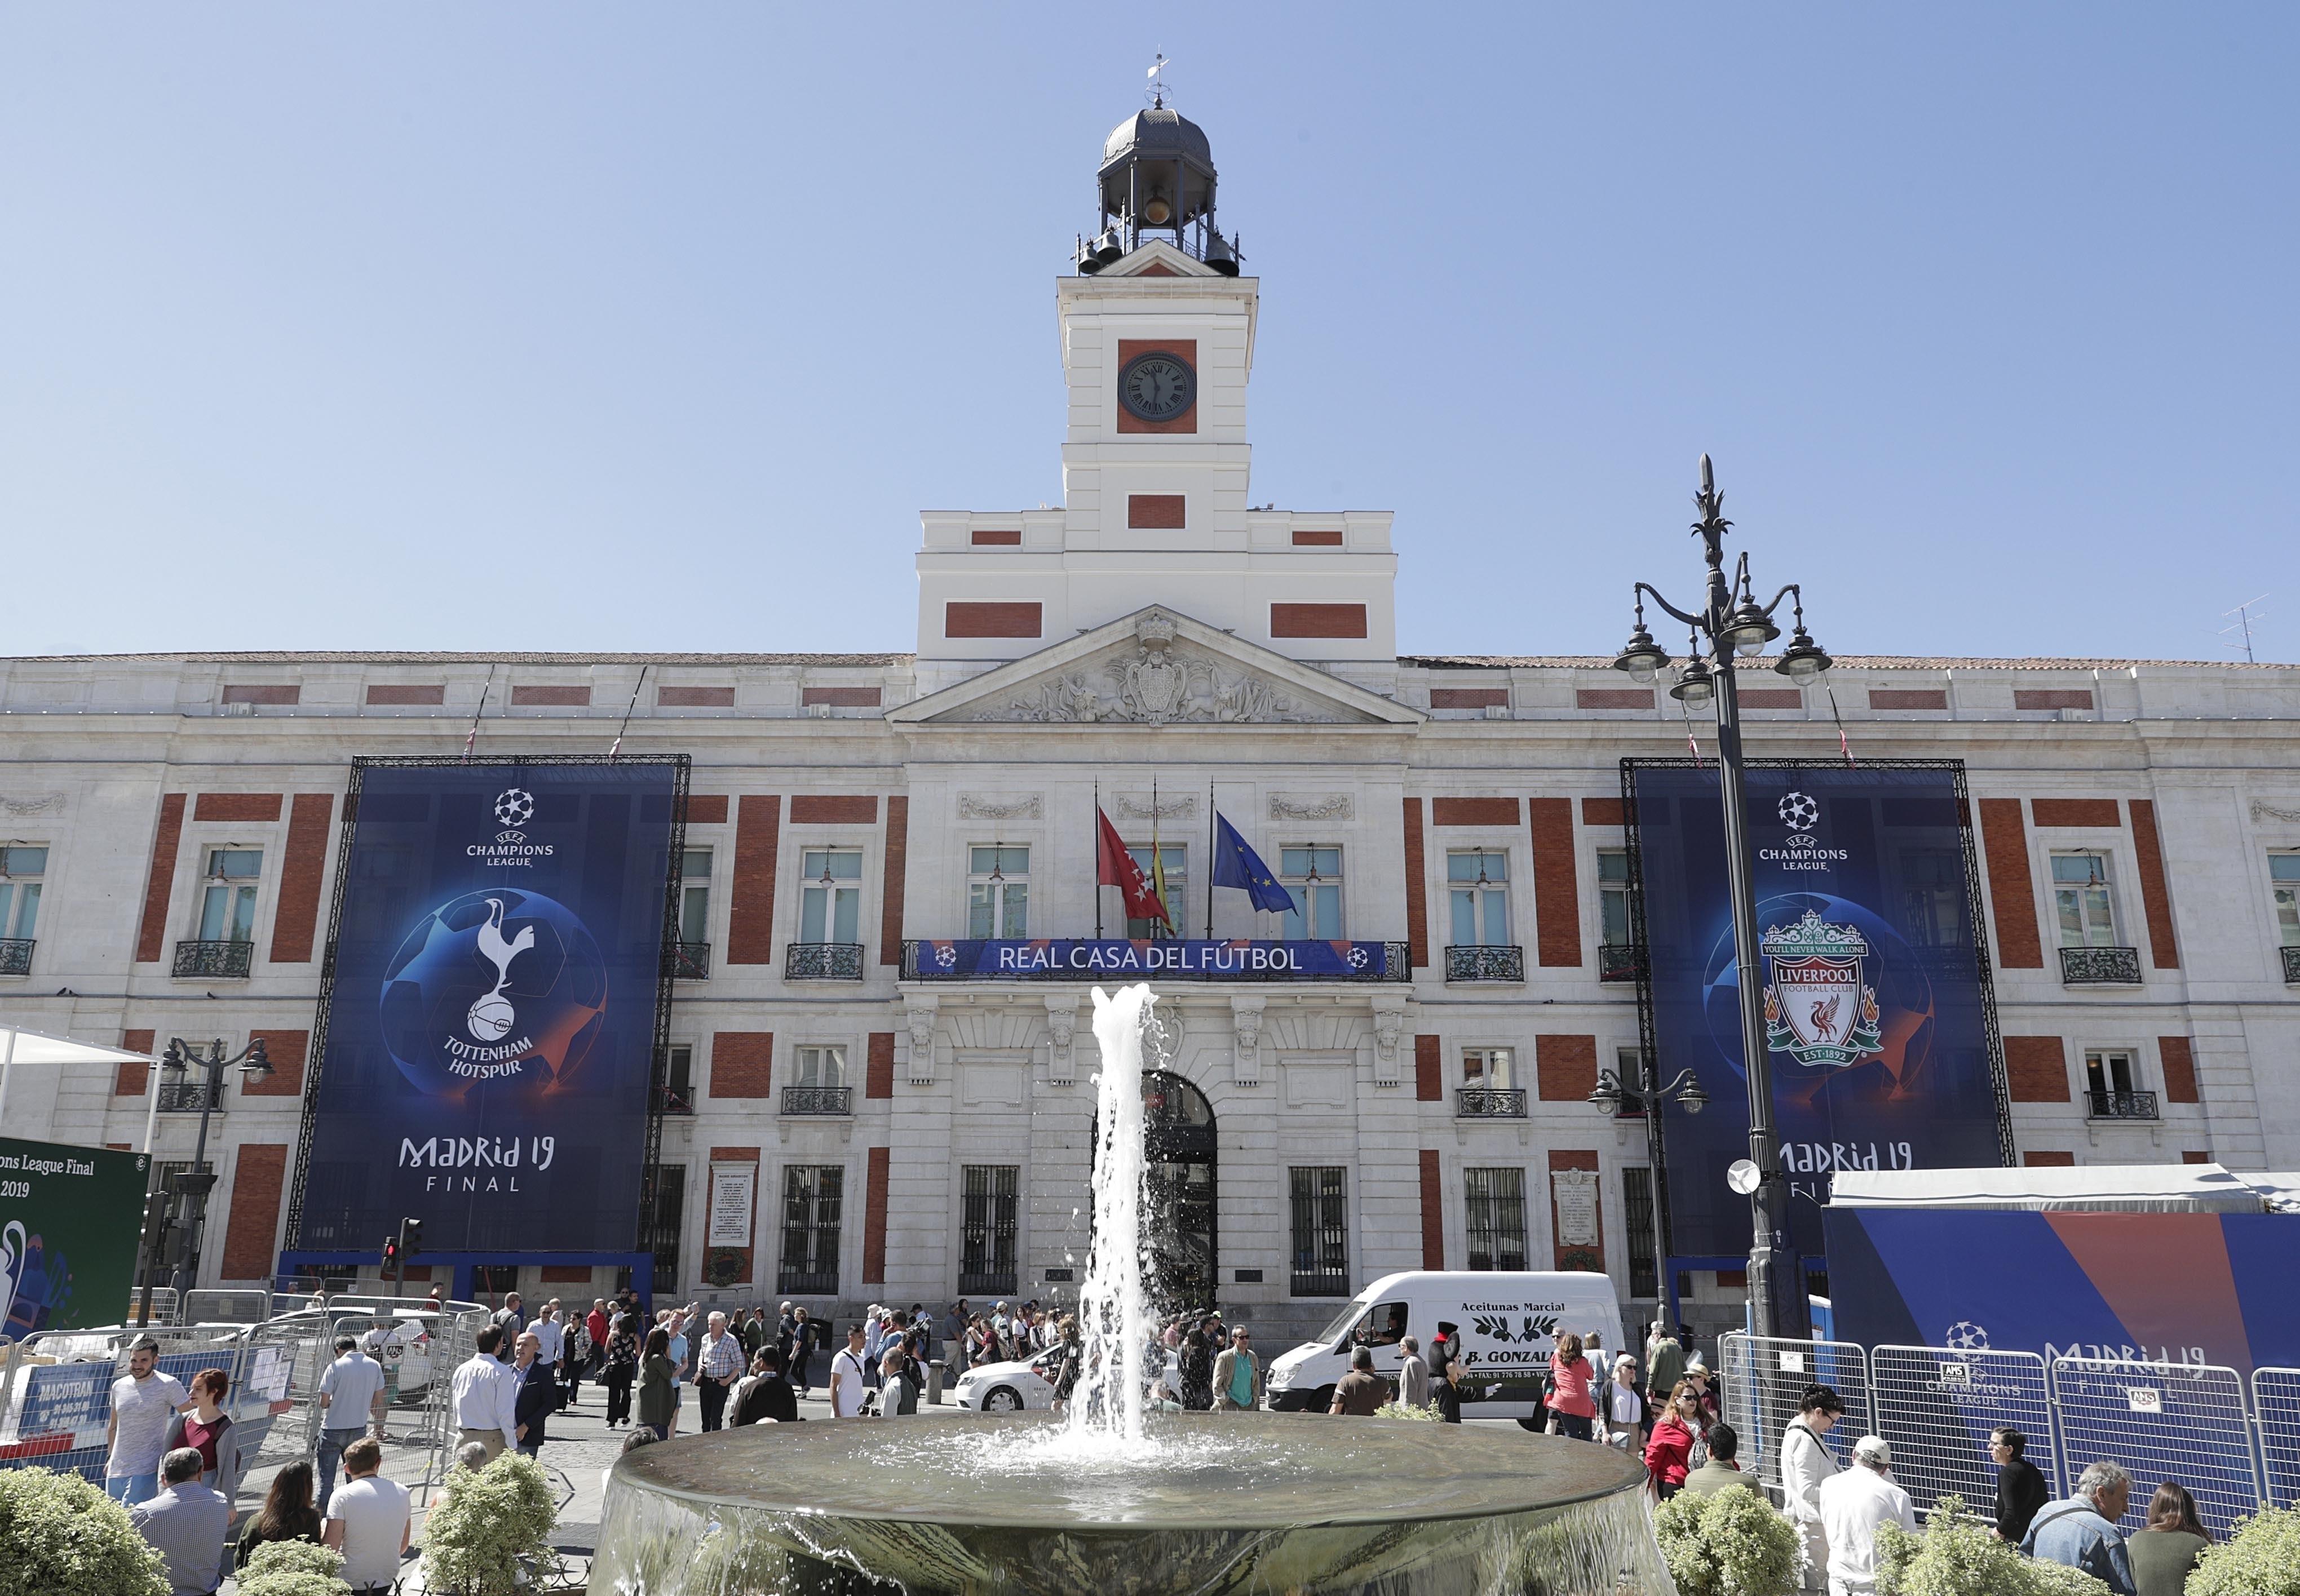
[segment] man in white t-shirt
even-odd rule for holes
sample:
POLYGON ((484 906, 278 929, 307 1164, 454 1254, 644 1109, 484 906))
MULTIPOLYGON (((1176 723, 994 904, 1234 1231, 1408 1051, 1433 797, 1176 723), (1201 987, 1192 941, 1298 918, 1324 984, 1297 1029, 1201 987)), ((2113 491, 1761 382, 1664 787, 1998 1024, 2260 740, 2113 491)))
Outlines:
POLYGON ((859 1324, 850 1326, 847 1347, 834 1356, 831 1365, 830 1398, 835 1418, 856 1417, 861 1414, 866 1386, 864 1362, 864 1328, 859 1324))
POLYGON ((371 1437, 363 1437, 346 1448, 342 1456, 347 1479, 328 1499, 322 1539, 325 1545, 342 1553, 346 1560, 340 1575, 356 1594, 390 1590, 407 1547, 411 1530, 410 1494, 404 1487, 380 1475, 381 1445, 371 1437))
POLYGON ((1876 1589, 1876 1537, 1879 1525, 1889 1519, 1913 1534, 1917 1528, 1911 1496, 1889 1479, 1891 1455, 1888 1444, 1879 1436, 1862 1436, 1854 1448, 1854 1467, 1829 1476, 1820 1487, 1818 1509, 1829 1548, 1828 1576, 1830 1596, 1872 1596, 1876 1589))
POLYGON ((148 1336, 136 1342, 129 1354, 129 1373, 113 1381, 111 1392, 112 1411, 107 1432, 106 1493, 129 1507, 149 1500, 160 1490, 158 1475, 166 1429, 174 1414, 191 1403, 187 1389, 173 1376, 155 1372, 159 1343, 148 1336))

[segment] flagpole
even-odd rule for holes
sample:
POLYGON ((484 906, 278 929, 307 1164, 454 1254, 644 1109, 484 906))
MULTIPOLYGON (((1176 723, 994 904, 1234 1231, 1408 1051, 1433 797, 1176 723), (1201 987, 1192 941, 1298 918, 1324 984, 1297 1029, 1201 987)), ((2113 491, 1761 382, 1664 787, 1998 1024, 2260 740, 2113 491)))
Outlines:
MULTIPOLYGON (((1157 777, 1154 774, 1151 880, 1162 908, 1164 909, 1162 861, 1159 842, 1159 792, 1157 777)), ((1158 922, 1153 922, 1150 930, 1151 939, 1156 940, 1158 922)), ((1171 919, 1167 923, 1171 933, 1171 919)))
POLYGON ((1214 783, 1210 776, 1209 786, 1209 845, 1204 872, 1206 883, 1205 891, 1206 905, 1205 936, 1210 943, 1212 939, 1212 877, 1216 841, 1216 827, 1214 783))
POLYGON ((1096 938, 1097 942, 1103 939, 1103 904, 1100 894, 1102 888, 1100 881, 1100 857, 1102 847, 1102 812, 1099 806, 1098 777, 1094 787, 1096 815, 1094 826, 1095 838, 1095 851, 1096 855, 1095 896, 1096 918, 1096 938))

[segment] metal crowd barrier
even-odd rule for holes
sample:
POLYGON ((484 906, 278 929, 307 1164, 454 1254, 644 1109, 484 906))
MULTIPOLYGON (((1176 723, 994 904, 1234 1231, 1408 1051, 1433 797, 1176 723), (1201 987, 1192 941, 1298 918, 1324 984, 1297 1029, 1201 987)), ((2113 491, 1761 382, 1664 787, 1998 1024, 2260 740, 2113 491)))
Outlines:
POLYGON ((1980 1512, 1994 1500, 1996 1470, 1986 1450, 1991 1431, 2008 1425, 2027 1436, 2026 1457, 2038 1467, 2057 1495, 2066 1495, 2090 1462, 2112 1459, 2132 1473, 2136 1485, 2124 1525, 2138 1529, 2156 1483, 2173 1480, 2192 1491, 2204 1522, 2218 1535, 2258 1508, 2300 1499, 2300 1368, 2257 1368, 2249 1382, 2227 1367, 2063 1357, 2049 1361, 2029 1353, 1883 1345, 1866 1352, 1853 1343, 1757 1338, 1734 1331, 1723 1337, 1720 1359, 1724 1413, 1742 1436, 1742 1460, 1779 1500, 1778 1440, 1791 1420, 1804 1382, 1830 1384, 1846 1407, 1826 1444, 1843 1464, 1860 1434, 1877 1433, 1894 1448, 1894 1476, 1925 1514, 1950 1493, 1980 1512))

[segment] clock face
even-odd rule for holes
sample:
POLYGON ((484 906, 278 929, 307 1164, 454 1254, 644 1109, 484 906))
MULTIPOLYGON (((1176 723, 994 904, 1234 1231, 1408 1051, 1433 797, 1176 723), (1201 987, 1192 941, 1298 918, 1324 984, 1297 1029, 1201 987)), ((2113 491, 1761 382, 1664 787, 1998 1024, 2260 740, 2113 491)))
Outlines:
POLYGON ((1154 351, 1138 355, 1123 367, 1119 380, 1119 398, 1128 411, 1145 421, 1172 420, 1188 410, 1195 400, 1195 373, 1188 363, 1171 353, 1154 351))

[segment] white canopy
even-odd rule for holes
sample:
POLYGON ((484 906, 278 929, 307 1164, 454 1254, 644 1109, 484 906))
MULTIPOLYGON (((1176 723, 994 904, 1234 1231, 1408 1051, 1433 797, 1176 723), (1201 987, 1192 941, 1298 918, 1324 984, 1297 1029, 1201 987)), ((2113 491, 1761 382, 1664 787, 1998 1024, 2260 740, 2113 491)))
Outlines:
MULTIPOLYGON (((2234 1174, 2218 1164, 2154 1164, 2131 1166, 2030 1167, 1838 1172, 1832 1181, 1830 1207, 1860 1208, 2162 1212, 2170 1211, 2262 1212, 2270 1206, 2252 1180, 2300 1180, 2292 1176, 2249 1176, 2234 1174)), ((2300 1186, 2289 1194, 2300 1199, 2300 1186)))
POLYGON ((147 1059, 147 1055, 113 1047, 50 1035, 0 1023, 0 1057, 18 1064, 99 1064, 147 1059))

